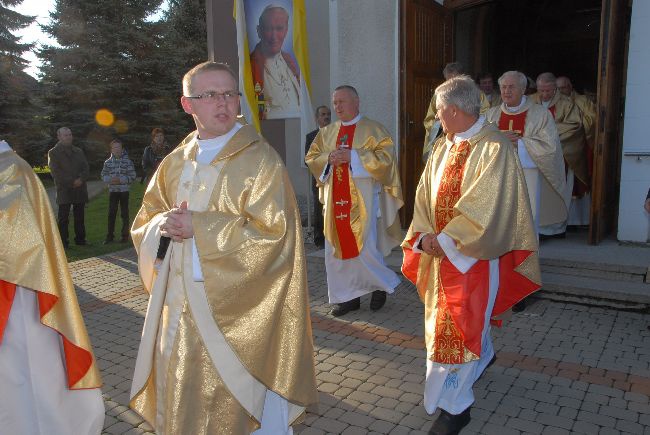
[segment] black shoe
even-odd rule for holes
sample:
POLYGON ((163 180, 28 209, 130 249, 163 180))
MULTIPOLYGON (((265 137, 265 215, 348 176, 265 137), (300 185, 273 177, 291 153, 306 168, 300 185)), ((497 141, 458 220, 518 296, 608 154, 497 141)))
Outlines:
POLYGON ((453 415, 442 409, 440 414, 429 431, 429 434, 440 435, 456 435, 470 422, 470 408, 468 408, 458 415, 453 415))
POLYGON ((376 311, 383 307, 386 301, 387 295, 385 291, 380 290, 376 290, 374 291, 373 291, 370 304, 370 308, 372 311, 376 311))
POLYGON ((516 313, 524 311, 527 305, 526 298, 525 298, 513 305, 512 310, 513 313, 516 313))
POLYGON ((359 297, 349 301, 337 304, 335 307, 330 310, 329 314, 334 315, 332 316, 338 317, 343 315, 351 311, 359 310, 360 306, 360 299, 359 297))

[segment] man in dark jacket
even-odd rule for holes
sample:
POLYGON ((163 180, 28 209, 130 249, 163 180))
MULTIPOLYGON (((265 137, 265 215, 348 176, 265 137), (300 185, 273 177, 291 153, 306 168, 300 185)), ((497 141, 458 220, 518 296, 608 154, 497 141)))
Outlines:
POLYGON ((86 241, 84 217, 84 208, 88 200, 87 186, 86 182, 89 175, 89 167, 83 151, 79 148, 72 145, 73 138, 71 130, 66 127, 62 127, 57 130, 58 143, 48 152, 48 163, 56 188, 56 202, 58 206, 58 226, 64 246, 68 247, 68 226, 70 210, 72 207, 74 218, 75 244, 80 245, 87 245, 86 241))
MULTIPOLYGON (((319 248, 324 248, 323 217, 322 205, 319 200, 318 189, 315 179, 312 178, 313 218, 312 224, 314 232, 314 244, 319 248)), ((306 135, 305 154, 307 153, 319 130, 324 127, 330 124, 331 120, 331 111, 327 106, 323 105, 316 109, 315 117, 319 128, 311 132, 306 135)))

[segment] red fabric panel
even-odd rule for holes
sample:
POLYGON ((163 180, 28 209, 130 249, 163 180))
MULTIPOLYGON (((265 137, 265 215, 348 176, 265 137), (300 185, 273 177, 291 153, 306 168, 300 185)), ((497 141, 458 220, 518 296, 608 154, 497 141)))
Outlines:
POLYGON ((420 235, 420 233, 416 233, 412 239, 408 241, 410 247, 403 247, 403 263, 401 269, 403 275, 410 281, 415 285, 417 284, 417 277, 419 265, 421 254, 413 251, 412 248, 420 235))
POLYGON ((532 251, 516 250, 507 253, 500 257, 499 262, 499 289, 491 317, 497 316, 503 313, 509 309, 515 304, 527 296, 538 290, 541 286, 533 282, 515 270, 521 264, 533 253, 532 251))
POLYGON ((489 294, 489 260, 480 260, 463 275, 446 257, 441 261, 440 270, 440 275, 442 290, 445 294, 448 308, 456 327, 460 332, 463 338, 465 347, 476 355, 480 356, 481 350, 482 335, 489 294))
MULTIPOLYGON (((84 377, 90 368, 93 362, 92 356, 90 352, 78 346, 71 342, 59 331, 55 330, 61 336, 63 343, 65 362, 68 384, 68 388, 72 389, 75 384, 84 377)), ((41 318, 50 311, 53 306, 57 303, 58 297, 53 295, 41 292, 37 292, 39 307, 39 312, 41 318)))
MULTIPOLYGON (((333 173, 333 188, 332 193, 333 209, 333 217, 341 251, 341 258, 345 260, 357 257, 359 254, 359 249, 351 225, 351 213, 352 203, 350 187, 350 169, 348 164, 332 167, 333 173)), ((348 126, 341 126, 338 133, 336 145, 337 149, 342 148, 351 150, 356 124, 348 126)))
POLYGON ((15 294, 16 290, 16 285, 5 281, 0 279, 0 343, 2 342, 3 334, 9 317, 15 294))

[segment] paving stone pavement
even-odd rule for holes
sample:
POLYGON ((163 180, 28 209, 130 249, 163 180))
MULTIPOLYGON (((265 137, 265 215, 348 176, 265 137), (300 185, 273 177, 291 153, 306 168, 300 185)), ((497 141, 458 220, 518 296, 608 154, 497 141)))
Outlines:
MULTIPOLYGON (((471 412, 473 420, 460 434, 650 434, 650 315, 641 313, 538 300, 524 312, 516 314, 501 328, 492 331, 497 361, 474 386, 476 400, 471 412)), ((320 403, 310 409, 304 422, 295 429, 299 434, 426 434, 436 416, 427 415, 422 405, 425 359, 423 344, 423 308, 412 285, 404 281, 379 312, 369 311, 369 296, 362 298, 362 308, 339 319, 328 316, 326 278, 322 258, 308 257, 308 267, 317 378, 320 403)), ((147 302, 138 276, 134 250, 129 250, 75 262, 70 265, 81 307, 104 381, 103 391, 106 404, 105 434, 150 434, 152 429, 137 414, 128 409, 129 390, 147 302)))

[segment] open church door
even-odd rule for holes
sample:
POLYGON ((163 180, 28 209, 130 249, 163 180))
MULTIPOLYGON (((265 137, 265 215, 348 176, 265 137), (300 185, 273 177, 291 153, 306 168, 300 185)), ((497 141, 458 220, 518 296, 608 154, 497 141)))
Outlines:
POLYGON ((589 239, 589 244, 598 244, 606 234, 611 233, 615 227, 618 210, 618 198, 620 186, 620 176, 625 78, 627 55, 627 44, 629 33, 630 0, 603 0, 602 5, 598 73, 597 108, 597 117, 592 188, 592 200, 589 239))
POLYGON ((402 225, 407 228, 412 219, 416 188, 423 169, 422 153, 425 131, 422 124, 435 87, 443 82, 442 70, 447 62, 451 62, 452 50, 452 14, 434 0, 400 0, 400 132, 399 167, 405 205, 400 212, 402 225))

